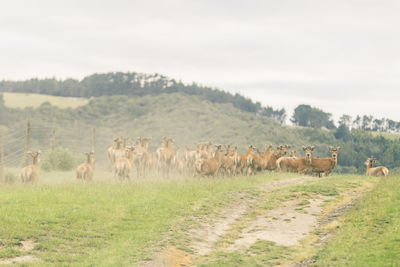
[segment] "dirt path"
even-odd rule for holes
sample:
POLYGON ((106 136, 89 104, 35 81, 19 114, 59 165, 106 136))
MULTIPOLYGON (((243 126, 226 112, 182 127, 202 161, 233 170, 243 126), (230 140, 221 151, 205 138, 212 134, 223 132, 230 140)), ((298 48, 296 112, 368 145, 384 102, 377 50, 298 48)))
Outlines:
MULTIPOLYGON (((242 196, 230 206, 224 209, 214 218, 207 218, 206 222, 201 223, 198 227, 189 231, 188 235, 188 239, 192 241, 188 247, 193 251, 193 255, 178 249, 174 246, 170 246, 159 254, 155 255, 154 260, 139 265, 142 266, 187 266, 191 265, 193 256, 200 256, 208 254, 214 250, 217 242, 221 240, 222 237, 228 233, 234 223, 245 215, 257 203, 257 199, 250 199, 242 196)), ((263 191, 270 192, 286 186, 299 184, 314 179, 311 177, 299 177, 276 181, 267 183, 260 187, 263 191)), ((255 239, 257 237, 253 236, 244 239, 243 243, 251 243, 249 240, 255 239)), ((299 221, 303 215, 299 215, 299 221)), ((293 224, 293 230, 297 224, 293 224)), ((255 224, 252 228, 256 228, 255 224)))
MULTIPOLYGON (((358 188, 352 191, 348 197, 337 207, 329 211, 323 219, 318 222, 318 226, 316 228, 320 230, 318 236, 318 240, 314 244, 314 246, 321 247, 323 246, 334 236, 335 232, 332 228, 336 229, 339 224, 338 220, 346 211, 355 206, 362 194, 363 194, 372 189, 372 187, 370 186, 358 188)), ((288 266, 293 267, 306 267, 311 266, 315 263, 315 259, 311 258, 307 258, 297 262, 293 262, 288 266)))
POLYGON ((321 205, 325 199, 321 198, 310 200, 308 205, 301 210, 303 212, 297 211, 299 205, 299 201, 289 201, 284 203, 278 208, 268 211, 264 214, 259 215, 248 227, 243 230, 240 238, 236 240, 226 251, 245 250, 258 241, 262 240, 275 242, 277 245, 288 246, 298 245, 300 240, 309 234, 318 224, 317 216, 322 213, 321 205))
MULTIPOLYGON (((0 265, 1 265, 22 264, 32 262, 36 262, 40 261, 40 259, 33 255, 22 255, 24 256, 20 256, 6 259, 0 260, 0 265)), ((37 244, 34 241, 30 240, 26 240, 21 242, 22 247, 20 247, 15 248, 19 250, 22 252, 31 252, 37 244)))
MULTIPOLYGON (((257 201, 256 199, 252 199, 240 198, 234 205, 223 210, 218 217, 212 218, 207 224, 203 224, 198 228, 190 230, 190 238, 195 241, 189 247, 198 255, 204 255, 210 253, 215 248, 215 244, 224 236, 231 227, 231 225, 251 209, 257 201)), ((278 181, 271 182, 260 187, 267 192, 270 192, 285 186, 298 184, 314 179, 309 177, 301 177, 297 178, 294 178, 278 181)))

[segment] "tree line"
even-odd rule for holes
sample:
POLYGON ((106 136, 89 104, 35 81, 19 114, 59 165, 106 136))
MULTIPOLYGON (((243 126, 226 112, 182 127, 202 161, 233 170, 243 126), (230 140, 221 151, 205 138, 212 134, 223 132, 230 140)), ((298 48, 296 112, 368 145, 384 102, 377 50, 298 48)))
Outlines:
POLYGON ((86 77, 81 80, 72 79, 58 80, 54 78, 46 79, 38 79, 36 78, 23 81, 0 81, 0 92, 34 93, 39 94, 44 94, 56 96, 75 97, 84 97, 88 98, 93 97, 117 95, 133 95, 137 96, 154 95, 179 92, 191 95, 199 96, 211 102, 218 103, 230 103, 235 107, 243 111, 254 113, 270 118, 281 124, 285 122, 286 118, 286 113, 285 109, 274 109, 268 106, 262 106, 260 102, 255 102, 239 94, 234 94, 213 88, 203 86, 193 83, 188 85, 183 83, 159 74, 145 74, 133 72, 112 72, 103 74, 94 74, 86 77))

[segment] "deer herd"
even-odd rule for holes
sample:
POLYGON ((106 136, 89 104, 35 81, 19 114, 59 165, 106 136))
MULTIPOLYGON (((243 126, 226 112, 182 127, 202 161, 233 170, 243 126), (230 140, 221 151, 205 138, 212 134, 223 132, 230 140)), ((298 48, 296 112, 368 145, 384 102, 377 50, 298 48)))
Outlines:
MULTIPOLYGON (((181 154, 173 139, 164 137, 159 148, 154 151, 149 151, 149 145, 151 138, 138 138, 133 142, 123 137, 115 137, 112 145, 107 150, 107 156, 110 164, 113 177, 117 180, 130 180, 135 169, 137 177, 145 177, 148 172, 156 172, 166 178, 173 172, 193 176, 220 176, 253 175, 264 171, 293 172, 303 174, 312 174, 318 177, 327 176, 331 173, 337 164, 340 147, 328 147, 331 157, 323 158, 312 157, 314 146, 303 147, 304 156, 297 156, 295 151, 289 151, 290 145, 281 145, 277 147, 266 145, 264 151, 260 151, 252 145, 247 146, 247 152, 243 154, 238 153, 237 147, 217 145, 213 146, 211 142, 198 142, 195 149, 186 148, 181 154)), ((33 164, 22 168, 21 179, 23 183, 37 183, 39 176, 39 165, 41 152, 27 152, 33 159, 33 164)), ((87 181, 93 181, 95 156, 93 151, 86 154, 86 162, 79 165, 76 170, 76 178, 87 181)), ((386 167, 373 167, 377 160, 371 156, 365 163, 367 168, 366 175, 371 176, 387 176, 389 172, 386 167)))

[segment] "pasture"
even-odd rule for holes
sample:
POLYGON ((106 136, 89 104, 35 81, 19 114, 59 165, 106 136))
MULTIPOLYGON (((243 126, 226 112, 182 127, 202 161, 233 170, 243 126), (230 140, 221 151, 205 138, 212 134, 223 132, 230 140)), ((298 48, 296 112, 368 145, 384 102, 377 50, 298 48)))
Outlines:
POLYGON ((68 97, 63 97, 47 95, 42 94, 22 93, 12 93, 7 92, 3 93, 4 103, 6 107, 11 108, 18 108, 23 109, 27 107, 37 108, 44 103, 48 102, 52 105, 57 107, 61 109, 72 108, 72 109, 86 105, 90 101, 86 98, 68 97))
POLYGON ((331 266, 338 262, 340 266, 366 262, 399 262, 400 234, 397 227, 400 217, 397 207, 400 203, 398 177, 392 176, 385 179, 355 175, 315 178, 285 173, 264 173, 253 176, 243 176, 211 178, 197 178, 175 175, 168 179, 151 176, 145 179, 135 177, 129 182, 115 182, 109 172, 96 171, 93 183, 77 181, 74 172, 41 172, 39 185, 5 184, 0 187, 0 263, 10 263, 14 260, 34 266, 72 265, 77 266, 124 266, 129 265, 152 266, 164 263, 171 265, 230 266, 281 265, 309 260, 319 265, 331 266), (243 239, 247 235, 261 230, 256 227, 263 218, 288 225, 303 235, 293 237, 289 246, 280 244, 284 237, 275 241, 243 239), (296 228, 296 221, 302 217, 310 219, 310 228, 302 232, 296 228), (272 214, 281 209, 286 210, 277 216, 272 214), (347 248, 357 246, 349 255, 347 248), (218 235, 214 236, 212 229, 218 229, 218 235), (28 250, 25 244, 32 244, 28 250), (284 214, 291 214, 289 219, 284 214))

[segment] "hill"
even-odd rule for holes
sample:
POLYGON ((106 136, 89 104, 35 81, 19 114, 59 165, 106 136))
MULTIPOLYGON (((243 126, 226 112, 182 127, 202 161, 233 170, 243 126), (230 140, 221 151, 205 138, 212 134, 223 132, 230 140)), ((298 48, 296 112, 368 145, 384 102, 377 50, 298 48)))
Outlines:
POLYGON ((6 155, 15 151, 23 150, 24 144, 23 138, 26 126, 26 120, 27 116, 31 117, 33 146, 44 149, 49 148, 54 126, 56 130, 56 144, 72 149, 75 145, 81 152, 90 149, 91 128, 96 126, 97 144, 97 149, 100 153, 99 161, 105 160, 105 150, 111 144, 113 136, 122 135, 134 139, 139 136, 149 136, 153 138, 150 146, 151 150, 158 147, 163 136, 169 136, 175 139, 178 146, 183 150, 187 146, 193 149, 196 142, 209 140, 214 143, 233 144, 242 152, 251 144, 264 151, 265 144, 290 144, 300 152, 302 145, 310 145, 314 144, 318 146, 316 154, 327 155, 327 146, 335 143, 336 140, 331 132, 306 128, 283 126, 268 118, 249 112, 242 111, 229 103, 216 104, 197 96, 191 96, 180 93, 174 93, 155 96, 147 95, 142 97, 130 96, 105 96, 92 99, 88 104, 74 109, 62 109, 47 103, 42 104, 39 108, 9 109, 11 120, 21 122, 9 124, 8 135, 11 141, 16 140, 6 147, 6 155))
POLYGON ((59 96, 74 97, 86 97, 86 98, 103 96, 120 95, 138 96, 168 94, 173 93, 183 93, 198 96, 214 103, 230 103, 235 107, 241 110, 258 114, 269 117, 281 123, 285 122, 286 114, 285 109, 275 110, 270 107, 262 107, 259 101, 255 103, 250 99, 238 94, 234 94, 213 88, 198 85, 194 83, 188 84, 183 83, 159 74, 147 74, 132 72, 111 72, 102 74, 94 74, 86 77, 81 80, 69 79, 64 80, 50 79, 31 79, 23 81, 0 81, 0 92, 31 93, 59 96))

